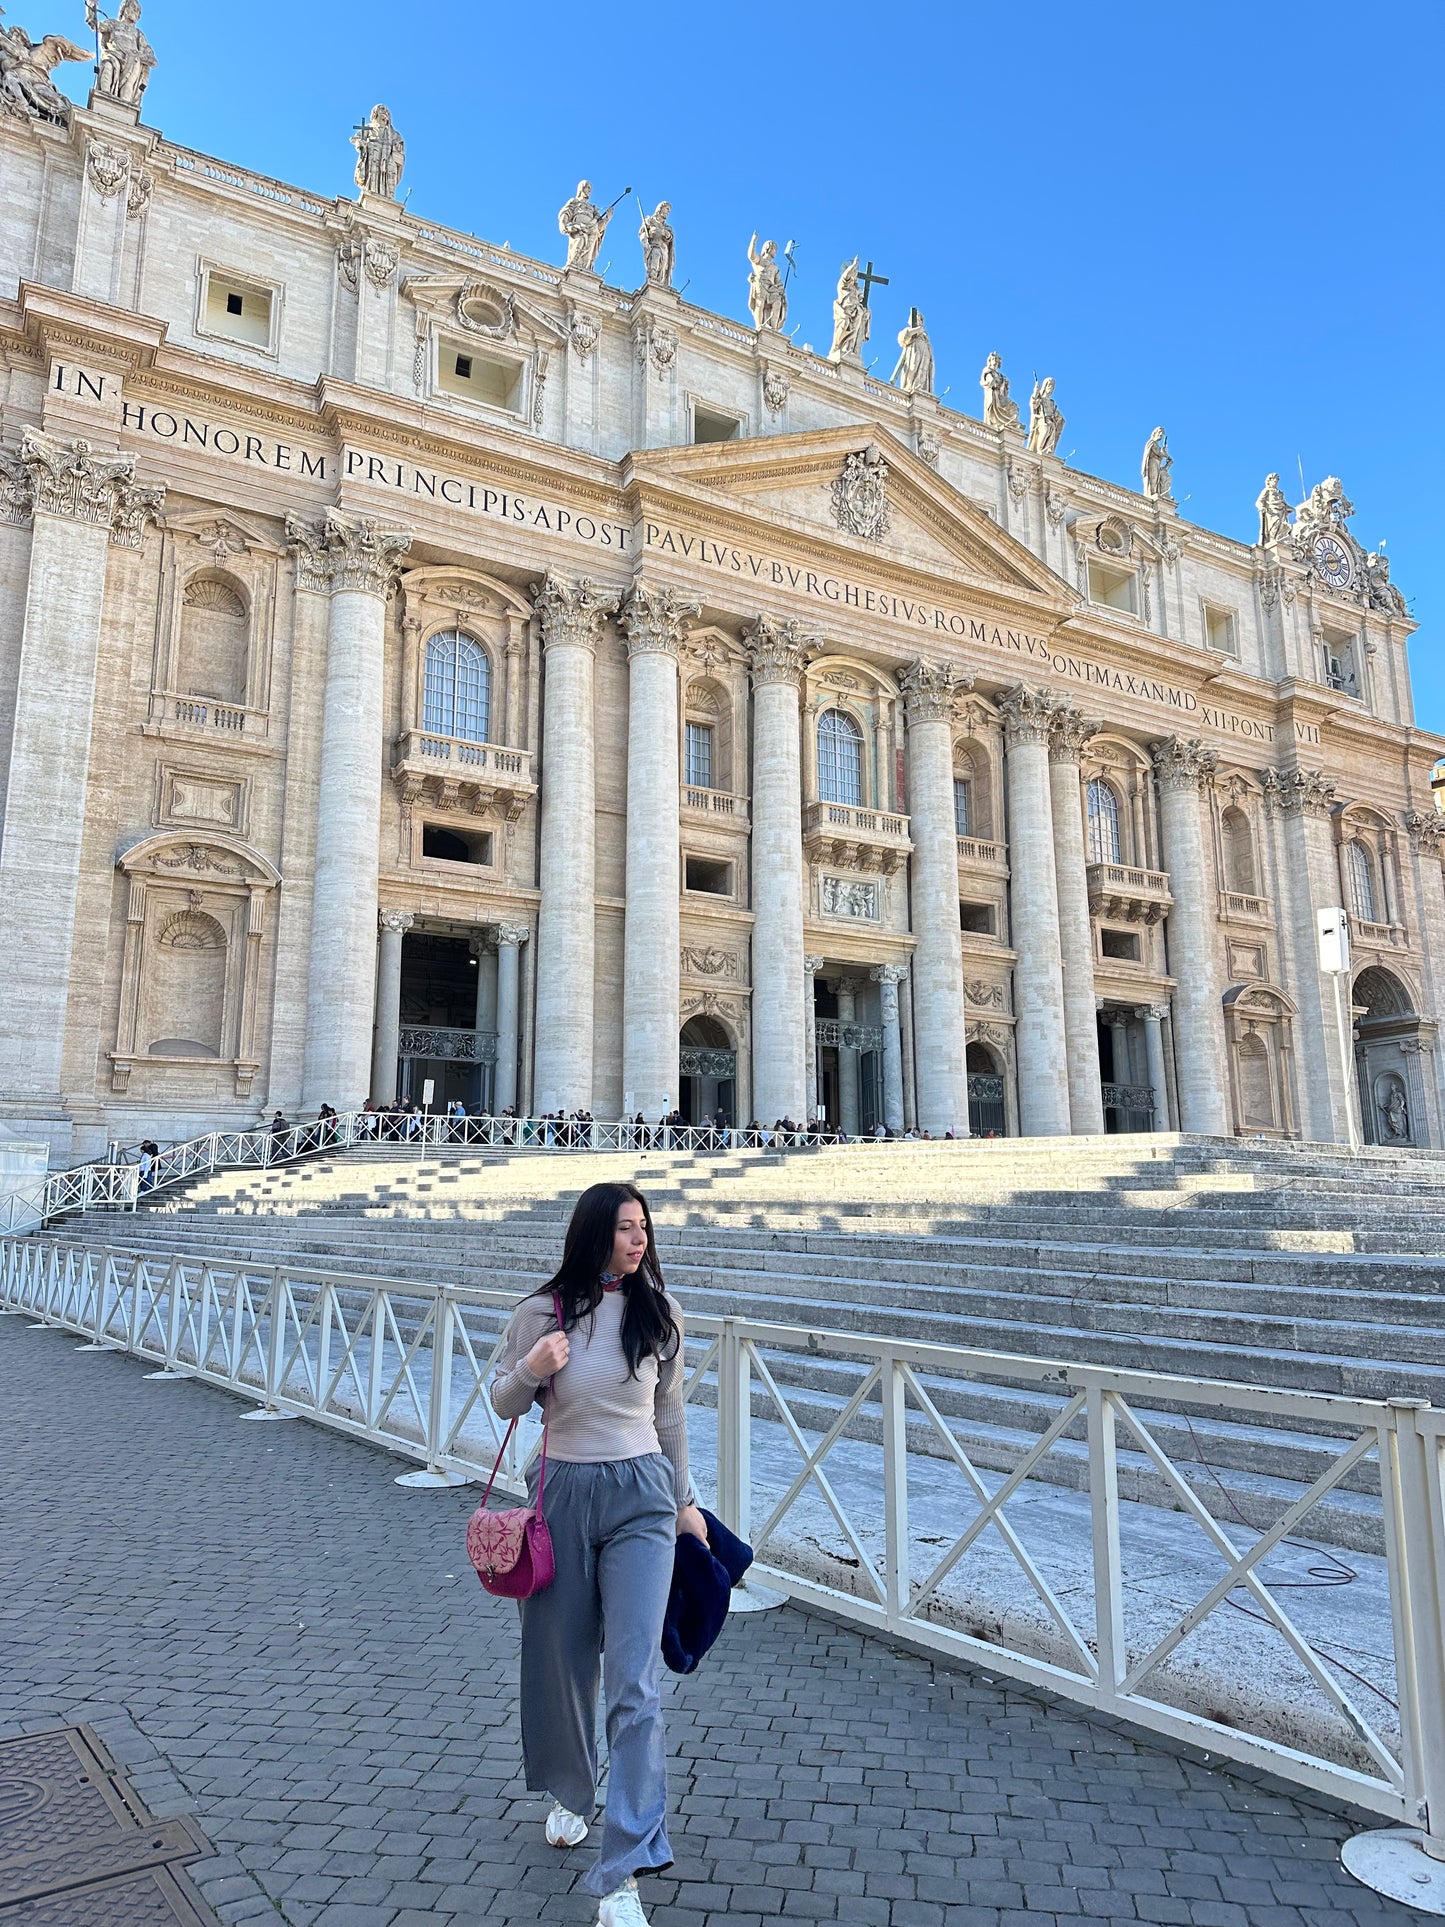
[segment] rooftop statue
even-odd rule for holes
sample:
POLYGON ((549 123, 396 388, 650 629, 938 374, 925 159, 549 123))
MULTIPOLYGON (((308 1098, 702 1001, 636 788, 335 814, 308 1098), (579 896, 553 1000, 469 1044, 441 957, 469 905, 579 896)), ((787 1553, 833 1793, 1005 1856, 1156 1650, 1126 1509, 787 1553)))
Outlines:
POLYGON ((1056 453, 1065 425, 1065 419, 1053 397, 1055 384, 1053 377, 1045 377, 1041 382, 1035 381, 1030 398, 1030 422, 1027 440, 1027 449, 1038 454, 1052 455, 1056 453))
POLYGON ((920 311, 912 307, 909 322, 897 337, 901 353, 890 380, 906 393, 932 395, 934 386, 934 359, 932 347, 920 311))
POLYGON ((97 0, 87 0, 86 23, 98 35, 100 52, 95 91, 100 95, 134 107, 139 106, 151 73, 157 63, 153 49, 138 24, 141 13, 140 0, 122 0, 115 18, 99 16, 97 0))
POLYGON ((1008 378, 1002 372, 1000 353, 995 351, 989 354, 980 377, 984 400, 982 420, 987 427, 1000 431, 1010 428, 1017 428, 1019 423, 1019 406, 1010 398, 1008 378))
POLYGON ((1337 477, 1329 476, 1311 489, 1307 498, 1296 510, 1294 531, 1297 543, 1307 535, 1343 527, 1347 519, 1355 513, 1354 505, 1345 495, 1341 481, 1337 477))
POLYGON ((1267 547, 1284 540, 1289 534, 1288 518, 1290 510, 1280 484, 1278 472, 1271 472, 1266 478, 1264 487, 1256 501, 1256 506, 1259 516, 1259 545, 1267 547))
POLYGON ((594 272, 612 209, 600 210, 593 201, 590 181, 583 180, 578 183, 576 194, 560 209, 558 217, 559 230, 568 240, 565 269, 594 272))
POLYGON ((373 107, 369 120, 357 128, 350 139, 358 154, 354 177, 356 185, 364 192, 386 199, 395 199, 404 164, 405 144, 394 126, 388 108, 379 104, 373 107))
POLYGON ((662 201, 651 215, 644 215, 638 234, 643 248, 647 286, 671 288, 675 262, 675 233, 669 222, 671 203, 662 201))
POLYGON ((845 263, 840 272, 833 307, 833 337, 829 357, 835 361, 845 357, 857 357, 869 337, 871 317, 859 284, 858 256, 845 263))
POLYGON ((31 118, 62 126, 69 125, 70 104, 56 87, 51 77, 54 67, 64 62, 88 62, 92 55, 61 35, 50 34, 36 44, 20 26, 0 28, 0 107, 19 118, 31 118))
POLYGON ((756 328, 760 331, 781 332, 786 319, 787 299, 783 275, 777 264, 777 250, 775 241, 767 240, 758 249, 758 237, 755 231, 749 244, 748 256, 752 269, 749 287, 749 305, 756 328))
POLYGON ((1173 460, 1168 451, 1165 430, 1160 426, 1153 430, 1146 444, 1141 463, 1142 493, 1151 500, 1168 500, 1172 498, 1170 475, 1173 460))

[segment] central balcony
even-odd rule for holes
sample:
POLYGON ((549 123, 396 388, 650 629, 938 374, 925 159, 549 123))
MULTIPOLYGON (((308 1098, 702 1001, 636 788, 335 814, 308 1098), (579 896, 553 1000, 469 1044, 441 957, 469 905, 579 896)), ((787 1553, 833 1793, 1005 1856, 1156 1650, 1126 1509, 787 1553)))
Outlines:
POLYGON ((707 818, 720 826, 745 830, 748 826, 748 801, 724 790, 688 785, 684 785, 681 792, 681 808, 691 820, 707 818))
POLYGON ((1168 874, 1109 863, 1095 863, 1086 867, 1089 908, 1093 915, 1111 921, 1139 922, 1150 925, 1158 923, 1173 905, 1168 874))
POLYGON ((806 806, 803 816, 804 845, 811 860, 841 868, 892 874, 901 868, 912 851, 908 816, 863 809, 833 802, 819 801, 806 806))
POLYGON ((416 731, 401 735, 394 750, 392 776, 414 796, 424 795, 443 808, 481 814, 495 805, 514 821, 537 790, 531 776, 531 754, 527 751, 416 731))

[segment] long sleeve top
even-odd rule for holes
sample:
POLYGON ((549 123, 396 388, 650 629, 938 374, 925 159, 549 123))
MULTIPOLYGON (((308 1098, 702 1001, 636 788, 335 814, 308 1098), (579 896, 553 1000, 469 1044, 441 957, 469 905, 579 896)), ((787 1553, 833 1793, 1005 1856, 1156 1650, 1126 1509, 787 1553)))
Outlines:
MULTIPOLYGON (((621 1291, 606 1291, 594 1314, 582 1318, 570 1333, 569 1362, 553 1377, 548 1449, 550 1457, 563 1462, 606 1463, 662 1452, 671 1464, 678 1506, 695 1502, 689 1471, 684 1389, 685 1371, 681 1339, 670 1358, 644 1357, 634 1378, 629 1375, 620 1335, 625 1298, 621 1291)), ((531 1296, 520 1305, 509 1322, 490 1389, 492 1407, 504 1420, 519 1417, 533 1404, 543 1383, 524 1363, 534 1343, 557 1328, 551 1297, 531 1296)), ((666 1301, 681 1335, 684 1315, 669 1293, 666 1301)))

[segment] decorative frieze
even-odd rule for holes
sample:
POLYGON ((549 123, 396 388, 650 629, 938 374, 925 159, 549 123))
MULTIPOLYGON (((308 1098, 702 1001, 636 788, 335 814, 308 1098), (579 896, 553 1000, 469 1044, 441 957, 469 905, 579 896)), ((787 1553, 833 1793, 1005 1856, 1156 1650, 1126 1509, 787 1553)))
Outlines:
POLYGON ((1161 789, 1203 789, 1211 783, 1219 767, 1218 752, 1204 745, 1200 738, 1186 738, 1176 735, 1151 745, 1151 754, 1161 789))
POLYGON ((155 519, 166 494, 163 486, 137 484, 134 480, 135 456, 97 453, 86 440, 64 441, 29 427, 23 433, 20 455, 23 483, 12 465, 9 472, 13 505, 9 519, 22 519, 13 511, 27 496, 32 512, 107 527, 116 546, 139 547, 146 522, 155 519))
POLYGON ((296 555, 298 587, 319 593, 360 592, 385 598, 402 558, 410 549, 412 538, 408 532, 380 527, 368 518, 349 518, 331 509, 319 523, 287 516, 285 534, 296 555))
POLYGON ((684 651, 691 622, 701 611, 701 600, 682 595, 670 588, 639 583, 631 590, 623 607, 621 623, 626 634, 629 659, 642 653, 663 653, 678 658, 684 651))
POLYGON ((1327 780, 1322 772, 1301 770, 1285 771, 1267 770, 1262 773, 1261 781, 1268 805, 1281 815, 1298 813, 1312 817, 1326 819, 1331 815, 1335 800, 1335 785, 1327 780))
POLYGON ((1039 689, 1020 683, 1005 691, 998 700, 998 709, 1004 725, 1006 743, 1009 748, 1029 744, 1048 745, 1054 717, 1061 704, 1061 699, 1048 689, 1039 689))
POLYGON ((759 687, 771 683, 786 683, 797 687, 801 685, 810 651, 819 645, 819 637, 802 633, 794 619, 776 623, 770 616, 761 615, 743 631, 743 643, 748 653, 754 686, 759 687))
POLYGON ((899 679, 909 723, 913 725, 927 721, 952 720, 956 712, 959 698, 973 688, 973 674, 960 671, 951 663, 938 663, 917 657, 904 671, 899 679))
POLYGON ((681 954, 681 966, 684 973, 735 980, 739 977, 739 959, 736 952, 716 945, 684 945, 681 954))
POLYGON ((617 612, 622 594, 585 577, 573 582, 550 570, 541 587, 535 591, 534 606, 541 620, 544 649, 572 647, 595 651, 603 620, 617 612))

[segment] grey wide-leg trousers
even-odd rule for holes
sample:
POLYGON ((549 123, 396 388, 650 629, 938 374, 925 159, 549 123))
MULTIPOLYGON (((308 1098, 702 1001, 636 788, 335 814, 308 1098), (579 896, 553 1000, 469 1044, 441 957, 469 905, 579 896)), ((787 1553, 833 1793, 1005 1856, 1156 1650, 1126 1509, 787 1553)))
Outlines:
POLYGON ((672 1467, 662 1454, 606 1463, 549 1462, 543 1508, 556 1555, 553 1585, 521 1603, 521 1719, 526 1782, 589 1820, 595 1808, 598 1764, 595 1734, 599 1679, 604 1651, 609 1774, 601 1850, 584 1883, 598 1897, 613 1893, 630 1875, 663 1869, 674 1860, 666 1832, 665 1736, 659 1695, 661 1634, 674 1565, 676 1505, 672 1467))

